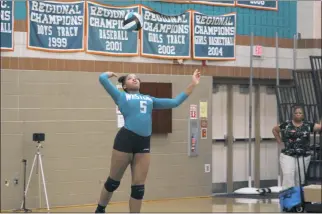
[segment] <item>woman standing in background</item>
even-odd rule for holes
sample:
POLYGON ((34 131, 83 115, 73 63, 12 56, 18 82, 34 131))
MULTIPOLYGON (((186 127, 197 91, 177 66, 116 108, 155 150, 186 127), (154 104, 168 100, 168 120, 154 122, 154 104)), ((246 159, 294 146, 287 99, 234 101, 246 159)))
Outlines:
POLYGON ((304 184, 305 180, 305 175, 308 169, 309 164, 311 159, 310 148, 310 134, 313 132, 317 132, 321 131, 321 123, 319 124, 304 120, 304 113, 303 108, 296 106, 293 110, 293 116, 292 120, 288 120, 274 127, 272 131, 279 145, 284 144, 284 148, 281 151, 280 158, 280 162, 281 168, 283 175, 282 187, 285 189, 296 186, 299 186, 299 177, 297 157, 301 158, 299 161, 302 184, 304 184), (282 138, 280 137, 280 133, 282 133, 282 138), (304 165, 305 167, 305 173, 304 170, 304 165))

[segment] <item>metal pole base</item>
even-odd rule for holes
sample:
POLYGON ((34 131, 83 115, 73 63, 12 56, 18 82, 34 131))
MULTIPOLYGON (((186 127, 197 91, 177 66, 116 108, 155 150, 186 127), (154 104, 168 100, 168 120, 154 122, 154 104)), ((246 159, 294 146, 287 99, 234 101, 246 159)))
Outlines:
POLYGON ((26 212, 24 213, 33 212, 31 211, 33 210, 24 208, 22 209, 13 210, 13 212, 26 212))
POLYGON ((26 199, 25 195, 26 185, 26 170, 27 160, 23 159, 22 161, 24 164, 24 192, 22 205, 20 209, 16 209, 12 211, 15 212, 26 212, 24 213, 32 212, 32 210, 31 209, 27 209, 26 206, 26 199))

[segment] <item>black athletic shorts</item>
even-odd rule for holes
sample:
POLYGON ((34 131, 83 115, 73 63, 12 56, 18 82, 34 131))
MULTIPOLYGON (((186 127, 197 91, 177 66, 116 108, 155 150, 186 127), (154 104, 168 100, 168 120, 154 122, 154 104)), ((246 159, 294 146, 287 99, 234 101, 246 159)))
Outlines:
POLYGON ((150 151, 150 136, 147 137, 141 136, 123 127, 118 131, 118 132, 115 138, 114 143, 113 149, 114 149, 121 152, 130 153, 134 153, 132 154, 139 153, 149 153, 150 151))

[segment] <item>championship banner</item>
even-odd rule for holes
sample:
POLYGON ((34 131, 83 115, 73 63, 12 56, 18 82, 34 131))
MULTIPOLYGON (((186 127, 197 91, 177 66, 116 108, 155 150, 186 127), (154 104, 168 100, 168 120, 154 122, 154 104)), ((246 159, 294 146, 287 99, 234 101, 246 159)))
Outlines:
POLYGON ((190 3, 201 4, 211 5, 216 6, 235 6, 235 1, 233 0, 229 1, 231 0, 204 0, 191 0, 190 3))
POLYGON ((191 11, 184 12, 183 14, 174 16, 170 16, 164 15, 147 8, 148 7, 141 6, 141 12, 143 19, 143 27, 141 30, 141 56, 157 58, 170 59, 184 59, 191 58, 191 11))
POLYGON ((12 51, 14 50, 14 1, 11 0, 7 1, 1 0, 1 21, 0 19, 1 27, 0 37, 1 39, 1 50, 5 50, 12 51))
POLYGON ((235 60, 236 19, 236 13, 232 13, 218 16, 208 16, 197 12, 193 12, 193 24, 192 22, 193 29, 192 34, 193 42, 193 58, 197 60, 235 60))
POLYGON ((217 6, 235 6, 235 1, 233 0, 161 0, 159 1, 166 2, 174 3, 195 4, 203 4, 217 6))
POLYGON ((277 0, 275 1, 269 0, 271 1, 246 1, 242 0, 240 1, 236 1, 236 6, 248 8, 260 9, 267 10, 278 10, 278 2, 277 0))
POLYGON ((107 55, 130 56, 139 56, 138 45, 139 33, 137 32, 124 30, 123 25, 123 21, 125 17, 128 12, 139 12, 139 6, 117 7, 104 5, 96 3, 91 2, 87 2, 87 24, 86 28, 87 36, 87 48, 86 52, 89 53, 107 55))
POLYGON ((84 21, 85 3, 82 1, 65 2, 43 1, 38 1, 32 0, 27 2, 27 20, 28 30, 27 47, 30 49, 57 52, 75 52, 84 51, 84 21))
POLYGON ((178 4, 183 3, 184 4, 189 3, 192 1, 190 0, 158 0, 161 2, 178 3, 178 4))

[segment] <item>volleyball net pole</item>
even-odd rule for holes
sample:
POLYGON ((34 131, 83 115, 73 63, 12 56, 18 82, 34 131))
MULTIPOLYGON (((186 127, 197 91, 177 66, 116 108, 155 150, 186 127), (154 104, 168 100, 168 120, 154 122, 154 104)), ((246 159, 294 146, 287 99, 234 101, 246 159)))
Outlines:
POLYGON ((252 95, 253 87, 253 47, 254 43, 253 38, 254 37, 253 32, 251 32, 251 36, 250 55, 250 69, 249 88, 249 134, 248 153, 248 165, 249 163, 248 170, 248 187, 251 188, 252 186, 252 110, 253 106, 252 103, 253 99, 252 95))
MULTIPOLYGON (((276 87, 279 87, 280 83, 280 79, 279 62, 279 49, 278 32, 275 33, 276 51, 276 87)), ((278 171, 277 186, 280 187, 281 187, 281 170, 280 166, 279 161, 277 163, 278 171)), ((278 103, 277 106, 277 124, 279 124, 280 117, 278 107, 279 109, 278 103)), ((280 153, 280 148, 278 144, 277 145, 277 157, 279 157, 280 153)))

